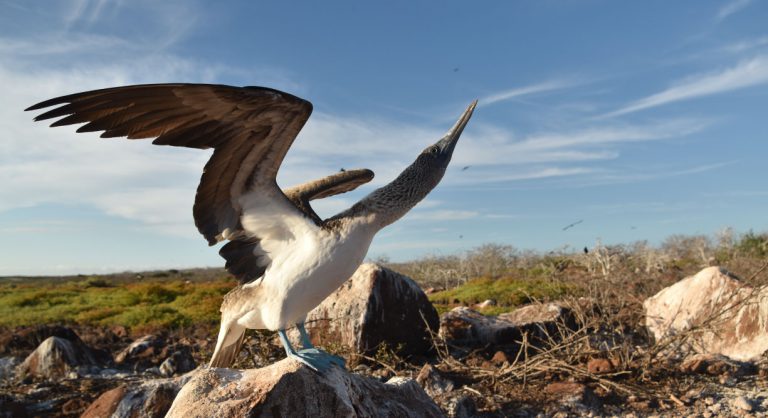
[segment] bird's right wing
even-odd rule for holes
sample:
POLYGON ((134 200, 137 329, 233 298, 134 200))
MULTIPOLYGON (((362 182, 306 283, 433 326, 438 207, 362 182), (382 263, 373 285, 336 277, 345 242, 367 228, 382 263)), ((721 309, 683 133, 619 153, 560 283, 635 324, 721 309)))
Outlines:
POLYGON ((354 170, 341 171, 328 176, 286 189, 284 193, 293 204, 306 214, 319 222, 320 220, 318 216, 311 207, 309 201, 328 197, 352 191, 361 185, 371 181, 374 176, 373 170, 365 169, 356 169, 354 170))

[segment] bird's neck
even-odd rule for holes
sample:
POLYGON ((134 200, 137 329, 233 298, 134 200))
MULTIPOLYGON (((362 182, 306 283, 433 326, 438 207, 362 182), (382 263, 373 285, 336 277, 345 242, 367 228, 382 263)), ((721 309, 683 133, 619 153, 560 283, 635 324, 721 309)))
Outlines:
POLYGON ((427 195, 436 185, 442 176, 441 172, 439 176, 426 176, 412 165, 390 183, 374 191, 346 211, 336 216, 352 218, 362 217, 370 225, 378 230, 400 219, 427 195))

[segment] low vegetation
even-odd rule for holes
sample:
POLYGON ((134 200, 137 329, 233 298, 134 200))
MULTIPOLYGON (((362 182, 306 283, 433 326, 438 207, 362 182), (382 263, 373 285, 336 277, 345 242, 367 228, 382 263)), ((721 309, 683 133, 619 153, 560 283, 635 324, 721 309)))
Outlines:
POLYGON ((0 285, 0 326, 12 326, 63 323, 102 325, 123 325, 129 327, 162 327, 177 328, 196 323, 217 323, 219 319, 219 309, 222 297, 235 285, 235 281, 225 276, 207 281, 195 282, 179 277, 137 278, 130 282, 119 277, 81 277, 39 281, 35 280, 17 281, 7 278, 0 285))

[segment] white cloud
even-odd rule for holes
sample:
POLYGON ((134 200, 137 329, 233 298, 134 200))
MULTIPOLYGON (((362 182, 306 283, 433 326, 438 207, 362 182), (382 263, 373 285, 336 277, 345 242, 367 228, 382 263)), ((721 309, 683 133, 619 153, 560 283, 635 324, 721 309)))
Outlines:
POLYGON ((604 118, 627 114, 673 102, 725 92, 762 84, 768 83, 768 56, 763 55, 740 63, 735 66, 716 73, 691 77, 681 81, 669 88, 660 92, 636 101, 618 110, 603 115, 604 118))
POLYGON ((560 80, 552 80, 535 84, 506 90, 486 96, 478 100, 478 107, 486 106, 524 96, 572 87, 578 83, 572 81, 560 80))
POLYGON ((731 15, 740 11, 749 5, 753 0, 731 0, 726 4, 719 9, 716 16, 716 20, 721 21, 725 19, 731 15))

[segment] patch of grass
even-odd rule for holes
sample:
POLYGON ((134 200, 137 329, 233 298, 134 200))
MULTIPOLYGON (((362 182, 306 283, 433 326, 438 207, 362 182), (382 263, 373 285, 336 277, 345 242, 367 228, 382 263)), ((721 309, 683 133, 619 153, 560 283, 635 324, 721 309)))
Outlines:
POLYGON ((452 305, 474 305, 489 299, 493 299, 497 302, 496 306, 491 306, 481 309, 482 313, 490 315, 507 312, 513 307, 537 300, 551 300, 567 294, 573 294, 579 292, 574 286, 554 281, 541 279, 520 279, 508 277, 498 279, 484 278, 473 279, 458 287, 429 295, 429 299, 434 303, 439 313, 449 310, 452 305))
POLYGON ((223 297, 236 283, 230 279, 216 279, 205 282, 190 282, 181 278, 170 280, 147 280, 140 282, 114 282, 107 278, 91 278, 83 280, 65 280, 27 284, 10 283, 0 284, 0 326, 13 326, 60 323, 74 323, 100 325, 122 325, 130 327, 180 327, 202 322, 217 323, 220 318, 219 308, 223 297))

